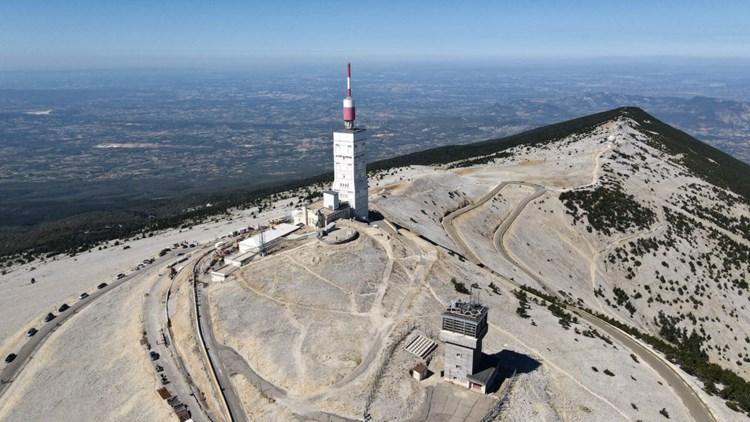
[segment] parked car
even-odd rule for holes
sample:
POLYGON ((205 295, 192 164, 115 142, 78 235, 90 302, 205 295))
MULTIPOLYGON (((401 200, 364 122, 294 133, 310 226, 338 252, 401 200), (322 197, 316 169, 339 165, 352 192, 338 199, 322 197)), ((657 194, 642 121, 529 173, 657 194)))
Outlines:
POLYGON ((89 296, 88 293, 85 292, 79 295, 79 299, 84 299, 89 296))
POLYGON ((158 360, 160 356, 159 353, 155 352, 156 351, 151 351, 150 353, 150 357, 152 361, 154 361, 158 360))
POLYGON ((63 312, 70 308, 69 305, 65 304, 63 304, 58 310, 59 312, 63 312))
POLYGON ((116 280, 118 280, 126 276, 124 275, 126 274, 121 273, 116 276, 116 280))
POLYGON ((100 289, 101 289, 107 286, 107 283, 102 283, 98 285, 97 288, 100 289))
POLYGON ((31 328, 31 329, 27 331, 26 335, 28 336, 26 337, 31 337, 35 335, 38 331, 36 328, 31 328))
POLYGON ((6 363, 11 363, 16 358, 16 354, 12 353, 8 355, 5 360, 6 363))
POLYGON ((44 322, 48 322, 52 320, 56 317, 53 313, 48 313, 46 317, 44 318, 44 322))

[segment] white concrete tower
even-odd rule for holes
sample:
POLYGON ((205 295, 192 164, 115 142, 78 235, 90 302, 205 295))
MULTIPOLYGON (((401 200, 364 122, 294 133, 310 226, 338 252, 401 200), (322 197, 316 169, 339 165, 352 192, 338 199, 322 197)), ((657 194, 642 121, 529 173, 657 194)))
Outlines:
POLYGON ((355 116, 355 109, 354 100, 351 94, 351 75, 350 64, 347 64, 347 96, 343 101, 344 128, 334 131, 333 135, 334 175, 333 190, 339 193, 339 200, 347 202, 352 209, 356 218, 369 220, 368 199, 368 183, 366 169, 365 143, 366 138, 365 129, 355 128, 354 124, 355 116))

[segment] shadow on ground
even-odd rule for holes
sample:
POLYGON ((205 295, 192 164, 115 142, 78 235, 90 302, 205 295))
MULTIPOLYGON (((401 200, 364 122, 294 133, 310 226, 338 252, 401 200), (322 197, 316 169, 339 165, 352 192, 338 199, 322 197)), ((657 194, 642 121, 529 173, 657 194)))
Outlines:
POLYGON ((497 360, 498 364, 498 373, 492 385, 488 386, 488 394, 497 391, 504 381, 516 374, 530 373, 540 367, 541 363, 527 355, 509 350, 503 350, 499 352, 491 355, 483 354, 483 359, 488 358, 492 360, 497 360))

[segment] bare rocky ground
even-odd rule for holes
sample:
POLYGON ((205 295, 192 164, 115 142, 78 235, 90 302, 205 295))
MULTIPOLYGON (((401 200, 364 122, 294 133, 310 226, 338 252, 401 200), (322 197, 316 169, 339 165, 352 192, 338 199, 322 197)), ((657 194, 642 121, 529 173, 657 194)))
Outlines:
MULTIPOLYGON (((437 375, 418 383, 407 372, 416 361, 399 344, 409 326, 428 334, 440 330, 440 314, 451 299, 461 297, 450 280, 479 288, 480 298, 490 308, 490 329, 484 343, 485 353, 497 355, 514 378, 505 381, 507 394, 499 420, 664 420, 659 411, 664 408, 673 420, 689 420, 683 404, 658 373, 631 356, 631 351, 580 321, 564 327, 542 302, 529 301, 528 319, 517 315, 520 302, 507 280, 533 285, 535 281, 501 256, 494 235, 497 227, 532 189, 510 184, 486 204, 454 220, 466 245, 496 274, 481 269, 416 235, 455 251, 456 247, 442 228, 443 216, 482 197, 504 180, 542 184, 549 191, 527 205, 501 242, 514 259, 565 296, 652 333, 659 333, 654 320, 660 310, 677 318, 676 326, 711 332, 710 358, 746 375, 748 323, 747 292, 737 281, 747 280, 748 262, 725 266, 727 240, 747 246, 748 242, 705 215, 697 225, 695 203, 728 215, 750 216, 748 208, 725 199, 732 196, 687 175, 675 160, 644 144, 643 136, 625 120, 602 126, 591 134, 540 147, 515 149, 510 157, 485 165, 456 170, 422 167, 391 170, 371 179, 371 204, 390 220, 410 230, 392 237, 387 230, 351 223, 361 234, 355 242, 334 246, 312 240, 291 244, 237 272, 225 282, 208 285, 216 339, 237 351, 256 373, 287 392, 275 399, 239 373, 231 379, 251 420, 307 420, 332 415, 360 419, 372 390, 371 414, 378 420, 403 420, 416 416, 430 389, 442 383, 437 375), (558 197, 562 191, 602 186, 615 181, 658 216, 651 225, 608 234, 587 229, 586 218, 573 216, 558 197), (636 311, 631 313, 614 291, 621 288, 636 311), (692 231, 676 224, 686 220, 692 231)), ((53 414, 62 420, 167 420, 175 417, 153 391, 157 388, 145 351, 139 346, 141 297, 151 284, 144 274, 103 297, 54 333, 0 401, 0 420, 43 420, 53 414)), ((221 221, 127 243, 131 249, 117 247, 19 267, 0 279, 2 356, 18 348, 25 330, 50 310, 172 244, 183 240, 211 242, 233 229, 287 213, 281 206, 254 219, 246 212, 235 213, 232 221, 221 221), (33 275, 39 283, 27 284, 33 275)), ((173 320, 176 346, 215 414, 221 413, 192 329, 189 284, 179 279, 173 296, 178 310, 173 320)), ((720 421, 739 419, 723 402, 700 391, 700 383, 684 374, 720 421)), ((429 367, 436 375, 442 369, 441 347, 429 367)), ((442 388, 454 397, 481 397, 472 393, 442 388)))
MULTIPOLYGON (((483 301, 490 307, 491 330, 485 340, 485 352, 507 358, 508 369, 518 371, 504 414, 510 419, 559 420, 652 420, 660 417, 658 410, 665 408, 680 421, 688 418, 680 401, 653 370, 633 360, 627 349, 615 342, 591 334, 589 325, 575 322, 567 331, 545 307, 532 303, 528 320, 515 315, 520 302, 501 279, 434 248, 425 242, 419 244, 422 253, 434 253, 436 259, 429 267, 407 307, 398 301, 389 302, 386 293, 380 302, 385 312, 365 314, 333 286, 346 286, 347 294, 357 291, 367 294, 373 289, 360 287, 388 267, 382 250, 373 260, 374 242, 365 235, 347 249, 330 250, 315 241, 278 255, 271 255, 223 283, 211 285, 211 302, 216 311, 217 330, 227 344, 239 351, 260 375, 277 385, 292 389, 292 397, 274 403, 280 407, 316 409, 353 418, 359 417, 378 365, 372 365, 358 378, 350 379, 346 376, 362 364, 357 360, 373 342, 375 321, 408 321, 434 333, 440 328, 440 314, 450 300, 458 296, 450 280, 454 279, 477 284, 483 301), (333 270, 348 262, 363 272, 354 285, 348 278, 351 273, 333 270), (291 260, 331 270, 323 276, 309 268, 305 272, 288 264, 291 260), (335 401, 335 408, 329 400, 344 394, 348 397, 347 402, 335 401), (322 304, 316 294, 331 297, 327 307, 322 304), (392 313, 386 310, 392 307, 400 308, 392 313), (330 347, 330 339, 335 339, 335 347, 330 347), (357 381, 356 387, 345 383, 357 381), (498 293, 488 286, 492 282, 498 293)), ((408 370, 417 360, 399 346, 389 358, 381 356, 373 362, 386 362, 371 408, 374 420, 403 420, 412 416, 425 398, 427 382, 419 383, 409 377, 408 370)), ((401 293, 413 283, 414 274, 402 268, 390 274, 388 291, 401 293)), ((391 335, 379 349, 380 354, 400 338, 391 335)), ((390 242, 404 245, 404 250, 416 247, 400 237, 390 242)), ((443 361, 439 356, 430 365, 438 375, 443 361)), ((439 382, 434 374, 431 382, 439 382)))
POLYGON ((157 395, 156 390, 161 387, 147 352, 139 343, 142 330, 140 312, 144 295, 157 275, 153 274, 134 279, 103 296, 66 322, 41 348, 0 400, 0 420, 9 421, 56 420, 65 421, 94 420, 169 420, 174 417, 171 407, 157 395))
MULTIPOLYGON (((682 208, 700 205, 734 217, 748 216, 748 207, 727 199, 736 196, 688 175, 675 159, 645 144, 646 138, 626 120, 605 125, 586 137, 574 137, 547 147, 515 149, 511 158, 497 160, 494 164, 453 171, 474 179, 472 187, 485 186, 485 180, 494 180, 496 185, 503 181, 519 180, 544 185, 549 191, 528 205, 507 233, 504 244, 510 254, 530 271, 545 279, 552 291, 562 291, 572 300, 656 334, 660 331, 654 320, 660 311, 677 316, 678 326, 712 333, 708 351, 712 359, 743 374, 747 369, 742 364, 747 356, 747 291, 737 284, 747 280, 747 263, 731 263, 732 245, 721 239, 722 235, 741 245, 749 245, 746 240, 709 219, 685 220, 696 229, 679 231, 676 223, 693 214, 682 208), (606 234, 586 227, 585 218, 576 223, 557 196, 567 190, 596 187, 613 181, 620 183, 626 193, 632 194, 656 215, 655 223, 647 227, 606 234), (615 286, 624 289, 637 310, 632 315, 613 293, 615 286), (646 251, 640 239, 662 242, 657 248, 646 251), (664 206, 673 214, 665 216, 664 206), (719 274, 722 281, 713 281, 719 274)), ((468 247, 496 272, 523 284, 536 285, 531 278, 514 270, 498 253, 492 237, 494 229, 504 218, 509 204, 519 199, 518 191, 505 188, 493 200, 454 221, 468 247)), ((439 218, 413 222, 410 211, 391 206, 400 199, 395 196, 374 198, 373 203, 391 220, 427 237, 439 231, 439 218)), ((408 192, 410 202, 420 203, 442 194, 442 201, 449 201, 448 189, 462 191, 466 187, 453 185, 441 190, 436 177, 428 176, 408 192)), ((738 418, 719 399, 700 393, 720 420, 738 418)), ((556 350, 551 347, 542 354, 548 356, 556 350)), ((702 384, 683 374, 699 388, 702 384)), ((640 412, 645 408, 634 401, 640 412)))

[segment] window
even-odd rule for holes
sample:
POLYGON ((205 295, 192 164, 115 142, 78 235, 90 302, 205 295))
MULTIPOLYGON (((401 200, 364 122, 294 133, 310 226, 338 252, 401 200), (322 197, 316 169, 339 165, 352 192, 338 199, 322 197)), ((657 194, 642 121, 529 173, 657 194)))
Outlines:
POLYGON ((456 369, 461 369, 461 366, 460 365, 456 365, 456 369))

